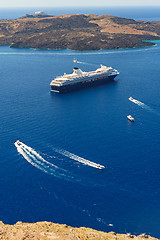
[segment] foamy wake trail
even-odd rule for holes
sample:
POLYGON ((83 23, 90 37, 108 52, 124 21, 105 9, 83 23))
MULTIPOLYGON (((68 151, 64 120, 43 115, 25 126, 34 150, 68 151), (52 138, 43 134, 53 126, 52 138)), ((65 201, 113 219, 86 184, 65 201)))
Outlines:
POLYGON ((77 61, 76 63, 87 65, 98 66, 98 65, 90 63, 77 61))
POLYGON ((96 163, 83 158, 76 155, 65 150, 59 149, 54 149, 54 151, 56 151, 58 153, 62 154, 62 155, 74 160, 89 166, 96 168, 100 168, 100 167, 104 168, 105 167, 101 165, 96 163))
POLYGON ((56 177, 62 178, 67 180, 71 180, 74 178, 71 176, 66 175, 66 174, 67 171, 63 169, 58 167, 52 163, 51 163, 47 161, 38 153, 35 150, 21 142, 19 142, 19 144, 16 142, 14 143, 17 149, 17 150, 27 161, 29 163, 33 166, 44 172, 48 174, 53 175, 56 177))
POLYGON ((37 162, 41 162, 39 163, 43 165, 46 164, 55 168, 59 168, 57 166, 47 161, 39 154, 33 149, 32 148, 27 146, 28 145, 23 144, 22 146, 23 150, 24 148, 26 152, 27 151, 30 156, 35 156, 33 157, 39 161, 37 162))
POLYGON ((130 101, 145 109, 149 111, 153 111, 154 110, 142 102, 139 101, 135 99, 129 99, 130 101))

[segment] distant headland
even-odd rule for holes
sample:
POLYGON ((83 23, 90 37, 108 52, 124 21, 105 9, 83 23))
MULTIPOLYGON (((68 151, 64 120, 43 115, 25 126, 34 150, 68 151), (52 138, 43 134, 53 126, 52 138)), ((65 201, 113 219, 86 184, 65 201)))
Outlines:
POLYGON ((6 19, 0 20, 0 45, 9 45, 14 48, 24 48, 47 49, 65 49, 67 48, 73 50, 92 50, 109 49, 130 48, 150 46, 155 45, 155 43, 148 41, 142 41, 145 40, 160 40, 160 21, 138 21, 131 19, 122 18, 109 15, 95 15, 89 14, 85 15, 81 14, 64 15, 58 16, 52 16, 43 11, 37 11, 32 15, 26 14, 26 16, 16 19, 8 20, 6 19))
POLYGON ((44 11, 37 11, 33 14, 26 14, 23 18, 22 16, 22 20, 24 18, 40 18, 49 17, 53 17, 53 15, 49 15, 44 11))

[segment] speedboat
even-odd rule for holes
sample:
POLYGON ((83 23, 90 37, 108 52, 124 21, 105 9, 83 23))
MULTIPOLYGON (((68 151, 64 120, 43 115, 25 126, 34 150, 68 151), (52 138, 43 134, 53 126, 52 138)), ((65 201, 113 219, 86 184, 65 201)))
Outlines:
POLYGON ((130 121, 134 122, 136 120, 130 115, 127 116, 127 117, 130 121))
POLYGON ((108 226, 113 227, 113 224, 109 224, 108 226))
POLYGON ((21 142, 18 140, 16 141, 17 145, 21 146, 21 142))
POLYGON ((75 59, 72 61, 75 63, 77 63, 77 60, 75 59))
POLYGON ((97 164, 97 167, 100 169, 104 169, 105 167, 99 164, 97 164))
POLYGON ((133 97, 129 97, 129 100, 132 101, 133 99, 133 97))

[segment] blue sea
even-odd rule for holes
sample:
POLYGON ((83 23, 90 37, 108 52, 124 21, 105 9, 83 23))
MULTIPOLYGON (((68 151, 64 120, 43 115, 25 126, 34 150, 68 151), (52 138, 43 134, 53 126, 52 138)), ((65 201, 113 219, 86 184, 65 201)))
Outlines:
POLYGON ((134 19, 137 20, 156 21, 160 21, 160 6, 140 7, 133 7, 135 6, 129 7, 110 7, 105 6, 101 7, 66 7, 62 8, 58 7, 50 7, 42 8, 44 9, 38 7, 26 8, 0 8, 0 19, 16 19, 20 17, 24 16, 27 14, 32 14, 36 11, 42 10, 47 12, 48 14, 58 16, 56 15, 69 14, 90 14, 105 15, 109 14, 113 16, 128 18, 134 19))
MULTIPOLYGON (((19 221, 27 222, 50 221, 78 227, 82 226, 94 228, 98 230, 137 234, 145 233, 160 238, 160 148, 159 144, 160 134, 160 70, 159 66, 160 58, 160 41, 155 41, 157 45, 152 47, 129 49, 91 51, 51 50, 17 49, 12 49, 7 46, 0 46, 0 73, 1 79, 0 106, 0 219, 5 223, 13 224, 19 221), (80 61, 79 67, 85 71, 93 70, 101 64, 114 67, 121 73, 113 82, 102 86, 64 94, 55 94, 50 92, 50 83, 53 78, 64 73, 71 73, 74 66, 73 59, 80 61), (105 169, 101 170, 93 167, 88 164, 87 160, 104 165, 105 169), (130 114, 135 118, 135 123, 131 122, 125 117, 130 114), (23 147, 15 147, 14 142, 19 140, 23 143, 23 147), (127 100, 131 96, 136 99, 136 103, 127 100)), ((152 12, 148 16, 144 10, 138 18, 152 20, 159 16, 152 12)), ((116 15, 122 15, 121 8, 116 15)), ((16 10, 12 14, 16 17, 16 10)))

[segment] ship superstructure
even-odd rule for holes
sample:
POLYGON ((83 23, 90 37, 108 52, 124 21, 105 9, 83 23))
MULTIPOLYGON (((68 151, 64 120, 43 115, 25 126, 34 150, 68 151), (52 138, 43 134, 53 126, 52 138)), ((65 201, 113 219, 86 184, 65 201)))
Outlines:
POLYGON ((66 92, 82 88, 90 87, 96 85, 104 84, 105 83, 109 80, 113 80, 119 73, 116 69, 114 69, 111 67, 107 67, 103 65, 101 65, 101 67, 94 71, 86 72, 84 72, 80 69, 76 67, 75 66, 74 70, 72 74, 64 74, 63 76, 59 76, 52 80, 50 84, 51 86, 51 91, 55 92, 60 93, 66 92))

